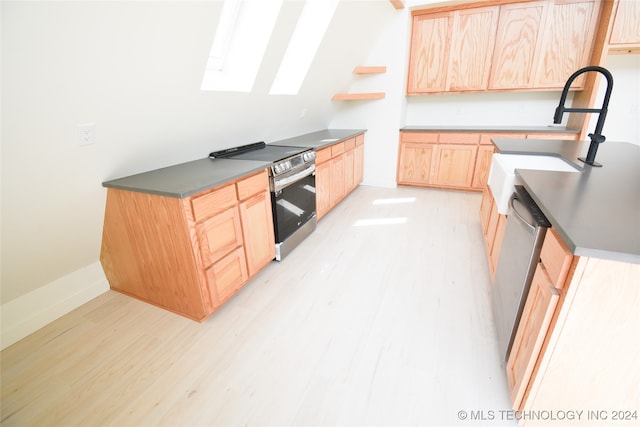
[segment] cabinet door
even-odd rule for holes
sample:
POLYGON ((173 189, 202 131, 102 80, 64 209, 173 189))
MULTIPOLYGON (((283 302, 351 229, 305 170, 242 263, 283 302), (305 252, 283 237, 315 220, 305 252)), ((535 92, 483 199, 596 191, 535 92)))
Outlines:
POLYGON ((267 190, 261 193, 240 204, 240 213, 242 221, 244 244, 249 275, 252 276, 275 258, 275 243, 270 194, 267 190))
MULTIPOLYGON (((599 5, 595 0, 557 0, 549 5, 541 50, 537 57, 538 61, 536 74, 533 84, 535 88, 562 88, 569 77, 577 70, 589 64, 591 49, 596 28, 599 5)), ((574 80, 571 88, 582 88, 584 84, 584 74, 574 80)))
POLYGON ((533 80, 536 53, 540 50, 546 7, 545 1, 510 4, 501 6, 496 42, 489 85, 489 89, 505 89, 526 88, 530 87, 533 80))
POLYGON ((490 267, 492 266, 491 257, 492 251, 497 229, 498 224, 500 216, 498 212, 489 189, 487 189, 489 196, 487 197, 491 198, 491 202, 486 202, 484 207, 490 211, 484 214, 488 215, 487 216, 485 232, 484 231, 486 253, 488 258, 490 267))
POLYGON ((209 287, 209 291, 215 308, 219 306, 236 292, 248 279, 245 256, 242 248, 237 248, 214 264, 206 270, 207 283, 209 287))
POLYGON ((355 150, 354 159, 354 186, 358 186, 363 181, 364 163, 364 146, 365 145, 361 144, 356 146, 355 150))
POLYGON ((613 20, 612 28, 610 36, 609 43, 613 48, 622 47, 640 47, 640 2, 636 0, 618 0, 613 20))
POLYGON ((514 340, 507 364, 507 375, 513 408, 517 410, 521 409, 521 403, 551 322, 559 298, 559 294, 552 284, 543 264, 538 264, 532 282, 514 340))
POLYGON ((341 154, 331 159, 330 162, 330 207, 335 206, 344 197, 345 191, 345 164, 344 155, 341 154))
POLYGON ((210 218, 203 222, 196 225, 196 230, 200 246, 202 259, 204 266, 208 266, 243 243, 241 224, 237 206, 235 206, 210 218))
POLYGON ((345 152, 344 157, 344 181, 345 195, 352 191, 355 187, 355 178, 354 174, 355 160, 354 154, 355 152, 355 148, 345 152))
MULTIPOLYGON (((480 219, 482 231, 484 236, 487 235, 490 216, 493 205, 493 197, 489 188, 486 185, 483 190, 480 208, 480 219)), ((487 250, 487 255, 489 252, 487 250)))
POLYGON ((397 182, 403 184, 413 184, 422 185, 431 183, 431 176, 433 160, 436 144, 401 143, 398 168, 398 175, 397 182))
POLYGON ((448 70, 448 80, 446 89, 452 91, 477 90, 483 90, 487 88, 491 61, 494 45, 499 12, 499 6, 487 7, 462 10, 455 13, 452 37, 452 42, 448 70))
POLYGON ((453 20, 453 13, 443 13, 441 14, 417 15, 413 17, 407 93, 441 92, 445 90, 449 57, 451 31, 453 20))
POLYGON ((316 169, 316 214, 318 219, 322 218, 330 209, 331 205, 330 198, 331 176, 330 161, 326 161, 325 163, 317 164, 316 169))
MULTIPOLYGON (((495 273, 501 250, 506 224, 507 215, 497 214, 497 209, 495 212, 497 215, 497 223, 495 229, 495 233, 491 241, 491 250, 489 256, 489 262, 490 272, 492 280, 493 280, 495 273)), ((495 210, 495 204, 493 208, 495 210)))
POLYGON ((473 166, 476 158, 477 146, 473 145, 439 144, 437 149, 436 158, 437 160, 433 183, 439 185, 457 187, 470 187, 472 183, 473 173, 473 166))
POLYGON ((473 188, 481 189, 486 186, 492 158, 494 151, 494 146, 479 146, 477 156, 475 163, 474 171, 473 180, 472 184, 473 188))

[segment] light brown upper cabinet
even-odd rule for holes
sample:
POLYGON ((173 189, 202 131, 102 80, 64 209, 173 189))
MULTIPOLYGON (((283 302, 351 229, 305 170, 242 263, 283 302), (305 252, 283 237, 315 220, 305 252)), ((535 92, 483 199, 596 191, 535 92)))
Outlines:
POLYGON ((408 78, 408 93, 441 92, 446 90, 446 79, 448 66, 449 46, 453 17, 453 13, 442 13, 444 14, 424 15, 414 16, 413 19, 408 78))
POLYGON ((495 6, 424 15, 414 15, 413 20, 408 85, 408 93, 419 93, 476 90, 484 90, 487 86, 493 46, 495 42, 495 29, 497 24, 499 8, 495 6))
POLYGON ((495 43, 495 29, 498 21, 499 7, 485 7, 460 11, 454 13, 454 31, 452 35, 452 47, 449 64, 448 81, 448 89, 453 91, 464 90, 481 90, 486 88, 489 76, 489 71, 492 55, 492 49, 495 43))
MULTIPOLYGON (((409 64, 407 94, 492 91, 557 89, 563 87, 568 77, 576 70, 588 64, 592 52, 594 32, 597 24, 600 4, 595 0, 541 0, 455 10, 456 6, 437 9, 438 13, 431 13, 427 10, 414 11, 409 64)), ((583 86, 583 78, 577 78, 572 88, 577 89, 583 86)))
POLYGON ((636 0, 617 0, 612 20, 611 33, 609 39, 609 48, 615 50, 635 50, 640 49, 640 2, 636 0))
POLYGON ((501 7, 499 25, 497 31, 497 39, 495 47, 495 56, 493 61, 489 89, 521 89, 531 87, 534 75, 535 60, 541 49, 543 28, 547 2, 542 0, 537 2, 509 4, 501 7))
MULTIPOLYGON (((536 56, 538 61, 535 78, 533 84, 533 88, 562 88, 570 75, 577 70, 589 64, 592 52, 600 6, 600 2, 595 0, 557 0, 548 6, 545 28, 540 54, 536 56)), ((582 88, 584 84, 584 74, 573 81, 573 88, 582 88)))

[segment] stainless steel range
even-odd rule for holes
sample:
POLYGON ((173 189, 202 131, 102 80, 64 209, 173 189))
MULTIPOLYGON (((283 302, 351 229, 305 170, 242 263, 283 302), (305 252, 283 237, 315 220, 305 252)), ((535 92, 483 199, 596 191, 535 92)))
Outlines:
POLYGON ((259 142, 210 153, 210 157, 215 158, 268 161, 273 163, 269 169, 276 253, 276 260, 281 261, 316 228, 315 154, 314 150, 306 147, 294 147, 273 145, 259 142))

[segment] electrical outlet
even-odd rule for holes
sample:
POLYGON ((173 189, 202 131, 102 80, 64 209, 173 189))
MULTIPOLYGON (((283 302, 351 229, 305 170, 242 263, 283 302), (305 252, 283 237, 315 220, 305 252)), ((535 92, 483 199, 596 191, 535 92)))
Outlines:
POLYGON ((86 124, 81 124, 77 125, 77 140, 80 145, 90 145, 95 143, 95 123, 88 123, 86 124))

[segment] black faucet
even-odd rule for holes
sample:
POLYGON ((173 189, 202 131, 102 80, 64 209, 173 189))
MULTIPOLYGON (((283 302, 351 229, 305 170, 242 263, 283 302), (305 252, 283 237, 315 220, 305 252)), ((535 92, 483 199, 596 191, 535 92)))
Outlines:
POLYGON ((607 112, 609 101, 613 86, 613 78, 611 74, 607 69, 597 66, 588 66, 578 70, 571 75, 565 84, 558 107, 556 108, 554 116, 554 123, 557 124, 561 123, 564 112, 578 112, 599 113, 599 115, 594 133, 588 134, 591 141, 586 158, 578 158, 583 162, 592 166, 601 167, 602 165, 594 161, 599 144, 604 142, 606 138, 601 134, 607 112), (604 75, 607 81, 607 86, 602 106, 600 109, 582 108, 565 108, 564 106, 569 89, 574 79, 584 73, 591 71, 595 71, 604 75))

